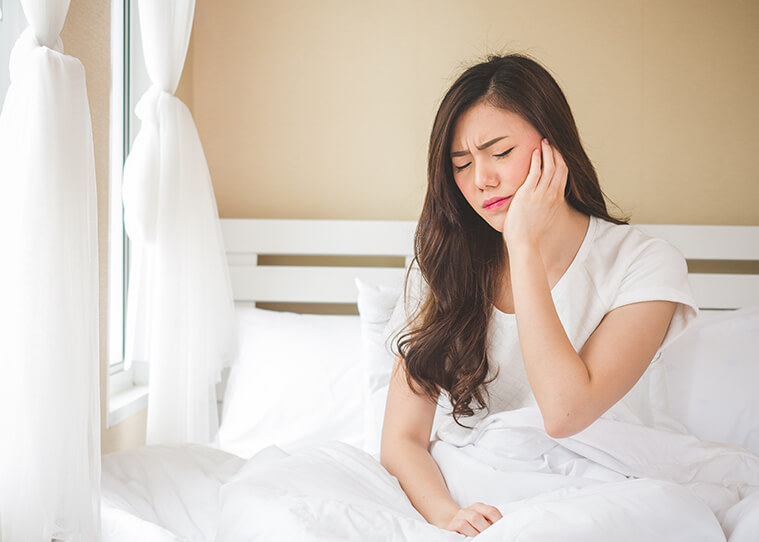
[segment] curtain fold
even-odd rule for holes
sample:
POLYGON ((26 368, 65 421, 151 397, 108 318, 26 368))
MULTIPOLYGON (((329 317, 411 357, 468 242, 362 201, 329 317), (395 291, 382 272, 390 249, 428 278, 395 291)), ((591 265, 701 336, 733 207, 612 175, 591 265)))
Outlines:
POLYGON ((215 385, 223 368, 231 360, 236 348, 234 313, 229 275, 216 204, 206 160, 190 110, 173 94, 179 82, 189 43, 195 4, 194 0, 141 0, 138 4, 145 59, 152 85, 138 103, 136 112, 141 121, 141 127, 124 168, 123 195, 126 228, 130 239, 130 272, 126 334, 126 361, 143 360, 150 363, 147 444, 170 444, 184 442, 210 442, 218 428, 215 385))
POLYGON ((83 64, 77 59, 64 54, 59 35, 69 8, 69 0, 22 0, 21 4, 30 26, 21 34, 10 56, 10 84, 0 115, 0 355, 0 539, 4 541, 90 541, 99 539, 100 432, 97 213, 93 140, 83 64))

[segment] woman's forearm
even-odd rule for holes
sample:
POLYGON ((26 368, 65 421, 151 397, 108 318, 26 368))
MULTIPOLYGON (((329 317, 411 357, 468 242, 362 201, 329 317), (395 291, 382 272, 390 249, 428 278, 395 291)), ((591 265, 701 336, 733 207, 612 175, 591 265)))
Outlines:
POLYGON ((442 528, 447 528, 451 520, 460 509, 459 505, 451 497, 439 468, 426 447, 411 439, 398 438, 389 443, 383 442, 381 461, 382 465, 399 480, 400 484, 414 506, 428 522, 442 528))
POLYGON ((559 435, 564 431, 567 419, 574 415, 577 405, 585 395, 590 382, 590 376, 587 367, 570 342, 555 309, 544 264, 538 246, 526 244, 509 248, 511 281, 520 344, 530 385, 543 415, 547 432, 559 435))

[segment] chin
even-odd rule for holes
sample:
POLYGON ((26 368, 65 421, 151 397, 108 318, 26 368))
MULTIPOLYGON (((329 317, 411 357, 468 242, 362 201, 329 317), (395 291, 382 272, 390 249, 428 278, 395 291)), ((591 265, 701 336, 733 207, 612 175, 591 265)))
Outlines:
POLYGON ((495 216, 496 220, 491 219, 489 220, 484 217, 481 219, 489 226, 499 233, 503 233, 503 220, 500 220, 501 217, 496 217, 495 216))
POLYGON ((500 233, 503 233, 503 222, 501 221, 498 223, 494 223, 494 221, 490 220, 483 219, 491 228, 500 233))

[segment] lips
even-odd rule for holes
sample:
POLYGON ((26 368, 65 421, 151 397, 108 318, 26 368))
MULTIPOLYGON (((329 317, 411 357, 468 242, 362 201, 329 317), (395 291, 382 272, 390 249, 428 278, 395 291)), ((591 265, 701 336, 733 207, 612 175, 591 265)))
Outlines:
POLYGON ((504 204, 511 199, 511 195, 507 197, 499 197, 491 198, 485 201, 482 206, 484 210, 492 210, 500 207, 504 204))

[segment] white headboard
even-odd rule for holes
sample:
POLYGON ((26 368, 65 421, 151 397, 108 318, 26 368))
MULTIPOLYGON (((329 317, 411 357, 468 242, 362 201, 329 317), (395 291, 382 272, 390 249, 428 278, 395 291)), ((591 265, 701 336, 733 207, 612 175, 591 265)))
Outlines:
MULTIPOLYGON (((398 284, 403 280, 403 267, 283 265, 259 265, 258 255, 387 256, 402 257, 401 262, 407 264, 412 256, 415 221, 300 220, 276 219, 223 219, 222 224, 235 300, 260 302, 355 303, 357 294, 353 278, 359 277, 381 283, 398 284)), ((691 273, 690 278, 699 307, 711 309, 732 309, 759 304, 759 274, 755 271, 759 263, 759 226, 640 225, 648 234, 665 239, 677 247, 688 260, 725 261, 749 261, 755 264, 751 273, 691 273)))
POLYGON ((264 302, 331 303, 356 303, 357 292, 354 281, 356 277, 384 284, 402 284, 404 267, 341 266, 258 265, 258 255, 337 256, 373 256, 400 257, 403 264, 407 264, 413 256, 413 239, 416 223, 412 221, 293 220, 279 219, 223 219, 222 224, 235 300, 264 302))
POLYGON ((679 249, 688 261, 695 260, 717 262, 733 261, 740 262, 752 262, 754 273, 704 273, 690 272, 689 277, 699 307, 707 309, 735 309, 759 304, 759 273, 755 272, 759 264, 759 226, 673 225, 639 225, 648 235, 665 239, 679 249))

